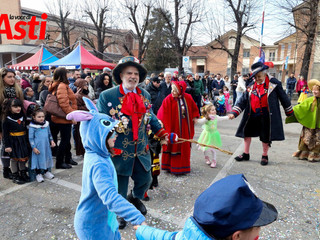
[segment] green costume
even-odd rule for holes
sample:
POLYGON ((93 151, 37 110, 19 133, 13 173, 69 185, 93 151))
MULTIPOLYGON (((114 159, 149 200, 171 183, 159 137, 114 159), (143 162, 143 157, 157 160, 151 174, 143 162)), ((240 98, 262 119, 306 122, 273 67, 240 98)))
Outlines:
POLYGON ((298 151, 292 155, 301 159, 307 159, 310 161, 320 161, 320 98, 318 98, 312 112, 312 108, 314 97, 309 97, 304 101, 300 104, 293 107, 294 115, 286 119, 286 123, 298 122, 303 125, 302 131, 301 131, 299 143, 298 147, 298 151))

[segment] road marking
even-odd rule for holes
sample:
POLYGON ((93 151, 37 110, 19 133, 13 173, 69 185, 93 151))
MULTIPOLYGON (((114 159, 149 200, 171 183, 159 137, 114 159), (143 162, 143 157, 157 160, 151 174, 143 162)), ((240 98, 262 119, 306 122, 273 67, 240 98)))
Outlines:
MULTIPOLYGON (((221 169, 208 187, 212 185, 215 182, 227 176, 227 175, 229 171, 233 165, 235 161, 234 162, 234 158, 242 152, 244 147, 244 142, 242 142, 237 148, 235 152, 233 154, 227 161, 223 168, 221 169)), ((191 215, 192 217, 193 210, 193 206, 187 213, 185 217, 184 217, 182 221, 179 221, 177 225, 182 229, 183 228, 186 221, 191 215)))

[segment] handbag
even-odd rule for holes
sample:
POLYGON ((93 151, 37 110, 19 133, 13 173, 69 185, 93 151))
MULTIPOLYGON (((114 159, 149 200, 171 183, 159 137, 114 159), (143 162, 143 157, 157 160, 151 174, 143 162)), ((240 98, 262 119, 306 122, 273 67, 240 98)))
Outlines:
POLYGON ((63 111, 58 102, 58 100, 56 96, 50 93, 47 96, 44 106, 43 110, 44 110, 48 113, 55 116, 66 119, 66 113, 63 111))

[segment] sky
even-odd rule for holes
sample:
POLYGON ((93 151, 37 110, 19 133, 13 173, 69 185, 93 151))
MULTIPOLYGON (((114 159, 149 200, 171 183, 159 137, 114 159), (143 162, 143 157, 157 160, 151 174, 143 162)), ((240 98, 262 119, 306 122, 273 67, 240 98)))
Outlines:
MULTIPOLYGON (((263 43, 267 45, 271 45, 278 40, 290 34, 284 31, 283 25, 279 24, 274 16, 276 9, 271 4, 272 1, 267 1, 265 12, 265 18, 263 39, 263 43)), ((210 8, 211 6, 213 14, 219 13, 219 24, 224 26, 220 32, 224 30, 228 32, 228 24, 225 19, 229 13, 225 11, 226 7, 223 0, 204 0, 210 8)), ((21 6, 36 10, 45 12, 47 11, 45 3, 53 0, 21 0, 21 6)), ((194 33, 196 32, 195 36, 202 36, 199 38, 197 37, 198 41, 193 45, 205 45, 211 41, 208 31, 204 30, 202 26, 198 25, 194 33)), ((255 30, 248 32, 249 36, 259 41, 260 39, 261 25, 262 13, 262 0, 257 1, 261 2, 261 6, 258 10, 257 16, 258 16, 256 28, 255 30)), ((118 25, 119 28, 128 28, 129 25, 127 24, 122 26, 118 25)), ((85 0, 88 2, 92 1, 93 2, 97 0, 85 0)), ((72 2, 81 1, 79 0, 75 0, 72 2)), ((132 25, 132 30, 134 30, 132 25)), ((208 29, 208 26, 205 28, 208 29)))

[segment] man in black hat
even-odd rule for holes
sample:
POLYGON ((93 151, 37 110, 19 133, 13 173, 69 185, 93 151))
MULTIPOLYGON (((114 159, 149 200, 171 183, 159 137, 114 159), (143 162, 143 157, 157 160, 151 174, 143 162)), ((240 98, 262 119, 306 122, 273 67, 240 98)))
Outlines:
POLYGON ((238 97, 235 105, 229 115, 230 120, 238 116, 244 111, 243 116, 236 133, 236 137, 244 138, 244 149, 243 153, 235 158, 236 161, 248 161, 250 157, 249 151, 252 137, 258 137, 262 143, 262 150, 263 148, 260 164, 264 166, 269 164, 268 151, 272 141, 281 141, 285 139, 284 134, 279 102, 279 100, 287 116, 291 116, 293 112, 290 100, 284 91, 281 82, 267 74, 266 71, 269 67, 261 62, 256 62, 251 67, 252 73, 249 79, 254 79, 248 86, 240 99, 238 97))
MULTIPOLYGON (((102 92, 97 103, 97 107, 100 112, 107 114, 121 121, 116 130, 118 136, 115 145, 115 151, 112 160, 117 171, 118 181, 118 192, 136 207, 144 216, 148 211, 140 200, 144 198, 144 194, 149 187, 152 181, 151 174, 151 160, 148 145, 147 127, 150 123, 151 129, 156 136, 163 139, 167 136, 166 132, 161 126, 157 118, 152 111, 151 106, 150 95, 143 89, 137 87, 138 83, 143 81, 147 74, 147 70, 140 64, 138 59, 132 56, 128 56, 121 59, 118 64, 113 70, 113 78, 120 85, 102 92), (127 196, 129 177, 131 177, 134 183, 133 191, 127 196)), ((122 217, 119 221, 119 228, 122 229, 127 225, 125 221, 122 217)))
POLYGON ((157 229, 144 225, 134 227, 137 229, 136 236, 138 240, 175 239, 175 240, 190 239, 213 240, 258 240, 261 226, 267 225, 273 222, 277 219, 278 213, 275 207, 271 204, 263 201, 258 198, 247 180, 241 173, 237 175, 231 175, 216 182, 199 195, 195 202, 193 215, 186 220, 183 230, 179 232, 170 232, 157 229))

